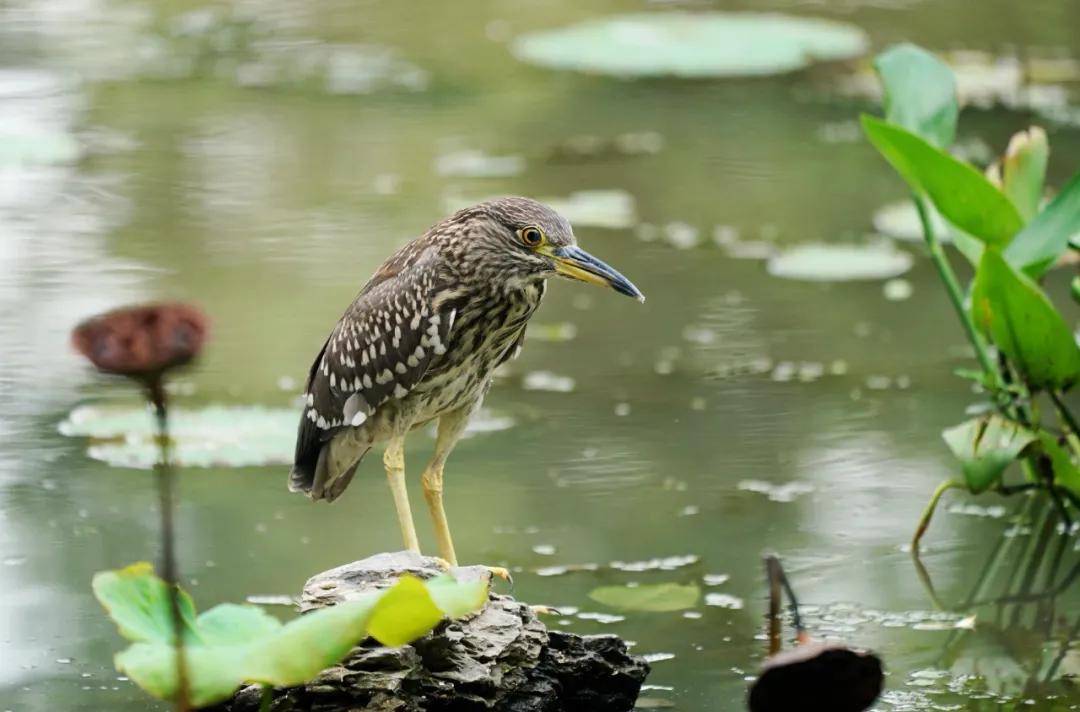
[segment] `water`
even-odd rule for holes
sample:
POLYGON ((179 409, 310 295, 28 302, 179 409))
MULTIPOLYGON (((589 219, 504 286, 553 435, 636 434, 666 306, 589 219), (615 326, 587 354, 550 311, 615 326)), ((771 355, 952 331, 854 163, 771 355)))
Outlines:
MULTIPOLYGON (((954 470, 938 432, 960 420, 973 395, 950 371, 967 363, 962 339, 929 262, 917 256, 906 301, 887 300, 880 282, 816 284, 770 278, 760 260, 733 259, 711 242, 716 225, 782 244, 846 240, 869 232, 873 210, 904 195, 900 184, 865 144, 844 139, 861 102, 835 98, 829 71, 752 82, 626 82, 547 72, 512 62, 498 38, 641 5, 623 0, 544 3, 328 3, 315 10, 265 0, 240 6, 274 30, 286 68, 315 53, 336 70, 317 76, 276 75, 265 63, 236 74, 251 22, 195 13, 187 2, 145 5, 75 0, 58 3, 8 3, 0 9, 0 135, 17 136, 17 155, 0 166, 0 394, 0 709, 142 710, 147 700, 110 663, 122 643, 88 591, 92 572, 155 556, 156 516, 151 478, 87 458, 84 441, 60 436, 57 426, 78 403, 133 403, 135 395, 88 372, 69 351, 65 335, 78 318, 133 299, 180 298, 202 303, 214 321, 214 338, 199 369, 184 376, 179 403, 288 406, 321 340, 365 278, 393 248, 443 215, 448 201, 504 193, 562 197, 586 189, 623 189, 634 197, 639 218, 672 237, 645 242, 628 229, 578 228, 581 243, 631 277, 649 297, 645 305, 581 285, 555 283, 537 319, 570 338, 534 339, 487 399, 491 410, 515 423, 462 441, 447 468, 447 507, 462 559, 513 568, 520 598, 590 613, 613 614, 586 597, 598 585, 730 579, 704 589, 726 605, 699 605, 695 613, 627 613, 622 621, 579 615, 551 624, 580 632, 618 632, 656 660, 647 696, 670 700, 683 710, 735 710, 764 652, 761 553, 779 551, 818 631, 878 649, 887 660, 889 695, 879 709, 1012 709, 1012 703, 983 699, 983 686, 1042 711, 1080 704, 1062 685, 1026 687, 1033 670, 1056 681, 1077 668, 1073 654, 1051 665, 1080 607, 1071 590, 1057 598, 1049 632, 1029 605, 1014 624, 1011 609, 981 611, 975 629, 949 644, 958 615, 938 614, 904 547, 931 489, 954 470), (580 134, 610 138, 626 132, 656 132, 664 146, 644 155, 548 160, 555 147, 580 134), (438 158, 461 149, 525 159, 521 175, 485 178, 438 175, 438 158), (696 562, 666 570, 629 571, 608 564, 693 555, 696 562), (525 376, 533 382, 573 383, 572 391, 525 389, 525 376), (331 55, 319 54, 326 43, 363 46, 331 55), (544 569, 589 564, 560 576, 544 569), (356 65, 379 69, 357 80, 356 65)), ((383 475, 371 460, 339 503, 325 508, 286 492, 283 466, 193 469, 183 472, 179 521, 184 578, 201 605, 297 592, 308 575, 400 544, 383 475)), ((876 48, 907 38, 937 48, 1034 47, 1078 56, 1078 6, 1069 3, 984 1, 973 18, 957 2, 837 2, 814 5, 763 0, 738 7, 817 12, 866 27, 876 48)), ((1010 520, 941 510, 929 534, 926 563, 941 601, 954 606, 964 600, 1010 520)), ((1030 118, 1017 112, 965 112, 960 137, 998 147, 1030 118)), ((1052 130, 1051 184, 1060 185, 1080 163, 1080 132, 1052 130)), ((420 433, 411 438, 407 465, 416 476, 433 443, 420 433)), ((1032 536, 1017 537, 1000 570, 1010 572, 1032 536)), ((429 551, 434 540, 418 499, 417 524, 429 551)), ((950 494, 948 502, 1015 506, 990 495, 972 501, 950 494)), ((1068 274, 1050 278, 1054 295, 1064 297, 1068 274)))

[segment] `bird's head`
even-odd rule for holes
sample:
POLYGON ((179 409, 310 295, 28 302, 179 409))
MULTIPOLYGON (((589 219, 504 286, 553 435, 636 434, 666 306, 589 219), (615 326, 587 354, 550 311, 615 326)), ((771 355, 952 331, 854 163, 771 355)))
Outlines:
POLYGON ((577 246, 571 225, 564 217, 542 203, 524 197, 508 197, 489 201, 462 211, 450 219, 466 228, 469 256, 492 279, 498 279, 509 285, 532 282, 554 276, 560 276, 609 288, 644 302, 644 296, 636 286, 616 270, 577 246))

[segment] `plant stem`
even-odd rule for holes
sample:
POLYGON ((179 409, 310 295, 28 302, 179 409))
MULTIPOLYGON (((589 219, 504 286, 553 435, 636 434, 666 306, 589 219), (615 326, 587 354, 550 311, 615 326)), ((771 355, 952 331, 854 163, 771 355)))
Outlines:
POLYGON ((765 565, 769 590, 769 601, 768 656, 778 655, 781 649, 781 630, 782 590, 780 578, 780 563, 776 556, 771 554, 765 557, 765 565))
POLYGON ((929 525, 940 499, 947 490, 954 488, 964 488, 964 484, 955 480, 947 480, 938 485, 920 517, 919 523, 911 542, 911 549, 913 554, 917 554, 919 547, 919 542, 926 531, 929 525))
POLYGON ((995 391, 1001 387, 1000 375, 988 352, 986 343, 977 330, 971 317, 964 306, 964 297, 958 280, 948 261, 941 244, 931 224, 924 197, 913 196, 930 256, 946 289, 947 294, 975 352, 981 366, 995 391))
POLYGON ((1066 405, 1058 392, 1051 389, 1048 394, 1056 409, 1059 417, 1071 432, 1066 433, 1066 438, 1070 443, 1071 446, 1075 447, 1075 442, 1078 435, 1080 435, 1080 425, 1066 405))
POLYGON ((260 700, 259 712, 270 712, 273 698, 273 686, 268 684, 263 684, 260 700))
POLYGON ((175 551, 173 474, 169 450, 167 399, 162 378, 158 374, 148 383, 148 392, 155 411, 160 458, 154 467, 159 498, 160 521, 162 544, 162 576, 168 589, 174 639, 174 652, 176 663, 177 691, 175 703, 177 712, 187 712, 191 708, 183 637, 184 623, 180 605, 179 582, 175 551))

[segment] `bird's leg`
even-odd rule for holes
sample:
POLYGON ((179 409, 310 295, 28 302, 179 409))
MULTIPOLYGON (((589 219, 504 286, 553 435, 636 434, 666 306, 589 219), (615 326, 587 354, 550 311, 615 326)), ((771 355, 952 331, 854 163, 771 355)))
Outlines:
MULTIPOLYGON (((443 503, 443 471, 446 460, 464 430, 470 416, 474 409, 474 404, 443 415, 439 421, 434 455, 423 473, 422 482, 424 494, 431 516, 439 548, 440 557, 453 566, 457 566, 457 560, 443 503)), ((486 567, 491 574, 512 583, 512 578, 508 570, 502 567, 486 567)))
POLYGON ((446 460, 463 431, 472 409, 464 408, 442 416, 438 424, 435 452, 422 477, 423 492, 430 512, 439 549, 439 555, 453 566, 458 564, 443 504, 443 471, 446 460))
POLYGON ((390 439, 384 454, 384 464, 392 493, 405 547, 409 550, 419 553, 420 549, 414 525, 406 488, 404 461, 404 435, 395 435, 390 439))

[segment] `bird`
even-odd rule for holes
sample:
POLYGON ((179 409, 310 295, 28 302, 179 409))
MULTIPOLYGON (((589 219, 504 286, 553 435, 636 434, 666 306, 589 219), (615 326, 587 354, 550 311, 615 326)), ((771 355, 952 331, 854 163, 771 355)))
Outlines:
POLYGON ((549 278, 562 277, 604 287, 644 302, 643 293, 621 273, 579 247, 570 222, 552 208, 526 197, 502 197, 467 207, 442 220, 395 252, 378 268, 333 328, 310 367, 288 487, 316 501, 334 502, 348 486, 363 458, 375 444, 385 443, 383 462, 405 548, 420 554, 405 478, 405 437, 412 430, 437 421, 435 451, 422 473, 421 483, 442 562, 456 567, 457 559, 443 503, 445 462, 490 388, 495 368, 517 356, 524 342, 526 326, 540 304, 549 278))

